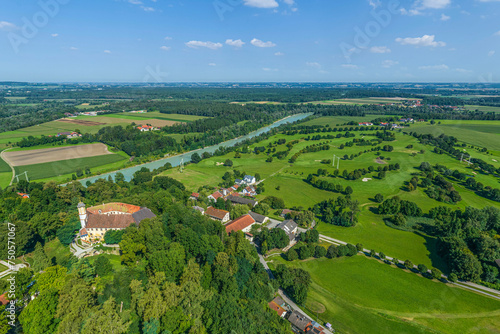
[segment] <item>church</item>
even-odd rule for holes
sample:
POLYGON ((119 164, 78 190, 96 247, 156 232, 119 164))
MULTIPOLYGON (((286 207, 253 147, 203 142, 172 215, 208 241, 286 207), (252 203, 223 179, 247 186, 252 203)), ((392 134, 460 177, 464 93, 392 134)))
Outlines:
POLYGON ((87 208, 84 203, 81 202, 77 205, 81 227, 79 234, 81 239, 86 242, 98 242, 103 241, 105 233, 110 230, 122 230, 133 224, 139 225, 142 220, 157 217, 152 211, 146 207, 142 207, 123 203, 108 203, 87 208))

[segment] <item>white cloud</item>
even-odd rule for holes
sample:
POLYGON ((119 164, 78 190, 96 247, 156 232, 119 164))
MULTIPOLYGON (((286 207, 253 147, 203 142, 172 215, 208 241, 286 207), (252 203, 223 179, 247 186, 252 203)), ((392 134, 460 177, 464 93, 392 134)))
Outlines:
POLYGON ((386 68, 390 68, 391 67, 399 64, 399 62, 398 61, 388 60, 384 60, 382 63, 382 67, 386 68))
POLYGON ((113 53, 109 50, 104 50, 104 53, 109 54, 113 53))
POLYGON ((441 41, 435 41, 435 35, 425 35, 421 37, 411 38, 412 37, 403 38, 396 38, 396 42, 400 43, 402 45, 413 45, 419 47, 419 46, 432 47, 442 47, 446 45, 446 43, 441 41))
POLYGON ((128 2, 135 5, 139 5, 143 4, 142 1, 136 0, 129 0, 128 2))
POLYGON ((160 49, 164 51, 168 51, 171 50, 171 47, 165 46, 161 46, 160 49))
POLYGON ((190 41, 186 43, 185 44, 185 45, 191 48, 197 49, 199 47, 203 47, 208 48, 214 50, 221 48, 223 45, 220 43, 216 43, 208 41, 205 42, 201 41, 190 41))
POLYGON ((141 6, 142 9, 147 12, 151 12, 155 11, 155 8, 146 6, 141 6))
POLYGON ((254 38, 253 40, 252 38, 251 44, 257 47, 266 48, 271 47, 275 47, 276 45, 276 44, 270 41, 266 42, 264 42, 258 39, 254 38))
POLYGON ((495 53, 495 51, 491 50, 493 51, 489 51, 488 53, 488 57, 489 55, 490 57, 494 55, 495 53))
POLYGON ((283 0, 284 3, 290 6, 293 6, 295 3, 295 1, 293 0, 283 0))
POLYGON ((275 72, 279 70, 275 68, 262 68, 263 71, 267 71, 267 72, 271 71, 275 72))
POLYGON ((417 0, 417 3, 421 6, 418 8, 424 9, 428 9, 426 8, 433 9, 441 9, 446 7, 451 4, 451 0, 421 0, 419 3, 417 0))
POLYGON ((373 53, 379 53, 383 54, 384 53, 389 53, 392 51, 386 46, 374 46, 370 48, 370 52, 373 53))
MULTIPOLYGON (((500 36, 500 31, 499 31, 494 34, 496 36, 500 36)), ((499 0, 499 1, 500 1, 500 0, 499 0)))
POLYGON ((216 63, 210 63, 207 65, 212 66, 214 66, 212 67, 216 66, 216 63))
POLYGON ((321 68, 321 64, 320 64, 317 62, 306 62, 306 64, 308 67, 319 68, 317 69, 321 68))
POLYGON ((277 0, 244 0, 244 5, 251 7, 262 8, 275 8, 279 6, 279 4, 275 1, 277 0))
POLYGON ((435 65, 421 66, 418 68, 421 70, 447 70, 450 68, 447 65, 443 64, 439 65, 435 65))
POLYGON ((237 40, 227 39, 225 43, 228 45, 239 48, 241 47, 246 43, 239 39, 237 40))
POLYGON ((55 33, 50 35, 53 37, 57 37, 60 35, 56 33, 55 33))
POLYGON ((379 0, 368 0, 370 6, 374 9, 375 9, 381 5, 381 1, 379 0))
POLYGON ((75 47, 74 47, 70 47, 69 49, 73 51, 75 51, 79 49, 75 47))
POLYGON ((273 55, 278 56, 284 56, 285 54, 281 52, 277 52, 273 55))
POLYGON ((172 37, 168 36, 164 38, 164 39, 168 41, 168 40, 172 40, 172 37))
POLYGON ((473 73, 473 71, 461 68, 457 68, 452 71, 455 71, 461 73, 473 73))
POLYGON ((444 21, 448 21, 451 17, 444 14, 441 14, 440 20, 444 21))
POLYGON ((0 30, 7 31, 9 31, 19 29, 15 24, 5 21, 0 21, 0 30))
POLYGON ((343 64, 341 65, 343 68, 350 69, 358 69, 358 66, 357 65, 349 64, 343 64))

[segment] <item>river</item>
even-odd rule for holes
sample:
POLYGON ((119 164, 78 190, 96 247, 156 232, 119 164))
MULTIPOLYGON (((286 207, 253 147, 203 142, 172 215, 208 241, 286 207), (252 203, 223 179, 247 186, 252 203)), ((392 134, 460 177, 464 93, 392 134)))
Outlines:
POLYGON ((243 136, 215 145, 169 157, 143 164, 100 175, 79 180, 84 185, 84 187, 89 180, 92 184, 99 179, 106 179, 110 176, 114 179, 115 175, 119 172, 123 174, 126 181, 130 181, 132 178, 134 173, 144 167, 153 170, 161 167, 170 162, 173 167, 179 166, 181 162, 187 163, 191 161, 191 155, 196 152, 201 156, 205 152, 214 153, 220 146, 231 147, 246 140, 253 138, 269 131, 274 128, 283 124, 292 123, 312 115, 312 113, 304 113, 290 116, 282 119, 272 124, 243 136))

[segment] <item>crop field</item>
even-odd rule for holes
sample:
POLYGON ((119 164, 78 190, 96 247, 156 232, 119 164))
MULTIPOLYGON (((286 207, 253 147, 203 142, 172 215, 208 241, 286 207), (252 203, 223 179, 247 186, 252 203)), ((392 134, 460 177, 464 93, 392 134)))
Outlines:
POLYGON ((348 123, 349 122, 368 122, 374 119, 379 117, 383 117, 383 115, 367 115, 365 116, 327 116, 316 118, 306 122, 300 124, 297 126, 310 126, 319 125, 323 126, 328 125, 333 128, 334 127, 348 123))
POLYGON ((477 110, 485 112, 491 112, 500 113, 500 107, 487 106, 473 105, 465 105, 465 107, 469 110, 473 111, 477 110))
POLYGON ((20 174, 26 171, 28 172, 28 176, 30 180, 36 180, 52 178, 59 176, 69 176, 76 171, 77 168, 82 168, 89 167, 93 173, 94 172, 93 168, 102 167, 116 167, 116 169, 123 167, 123 163, 127 158, 120 154, 108 154, 96 156, 58 161, 35 164, 15 167, 16 174, 20 174))
POLYGON ((500 302, 448 284, 431 280, 361 255, 350 258, 321 259, 287 262, 277 256, 272 258, 273 267, 280 263, 306 270, 311 274, 312 281, 305 307, 311 316, 316 316, 323 322, 330 322, 338 332, 345 333, 475 333, 497 333, 500 326, 500 302), (315 313, 319 309, 324 312, 315 313))
POLYGON ((402 98, 394 98, 374 97, 368 98, 358 98, 338 99, 321 101, 311 102, 313 103, 326 105, 333 104, 390 104, 394 103, 396 104, 400 104, 404 101, 410 99, 402 98))
POLYGON ((420 133, 428 133, 437 136, 444 133, 444 134, 458 138, 463 142, 474 145, 487 148, 491 150, 500 151, 500 121, 469 121, 465 122, 457 121, 442 121, 441 124, 430 125, 426 124, 415 124, 410 129, 415 132, 420 133))
POLYGON ((96 144, 80 145, 48 148, 16 151, 11 151, 4 153, 4 158, 13 166, 20 166, 47 163, 57 161, 75 159, 88 157, 101 156, 112 153, 108 151, 108 147, 104 144, 98 143, 96 144))
MULTIPOLYGON (((461 185, 451 181, 463 199, 455 205, 448 204, 431 199, 420 187, 410 193, 404 186, 413 176, 421 162, 438 163, 470 175, 473 174, 468 165, 446 155, 432 152, 433 147, 420 144, 414 137, 398 133, 395 141, 382 143, 394 146, 393 152, 381 152, 386 163, 399 163, 401 167, 399 171, 388 171, 385 179, 378 179, 375 172, 363 176, 370 180, 347 180, 342 177, 322 177, 327 181, 345 186, 351 186, 353 190, 353 198, 359 201, 361 210, 358 225, 347 228, 319 222, 318 229, 322 234, 352 243, 361 243, 367 248, 382 251, 388 255, 439 268, 444 271, 448 270, 440 258, 436 256, 436 239, 422 234, 393 229, 385 224, 381 216, 376 214, 377 205, 372 197, 379 192, 386 198, 396 195, 403 199, 414 201, 426 212, 437 206, 448 206, 462 209, 469 205, 480 208, 487 206, 499 206, 498 203, 479 196, 461 185), (411 149, 405 148, 409 145, 414 145, 411 149)), ((287 207, 301 207, 306 209, 321 201, 339 196, 339 194, 316 188, 304 181, 308 175, 316 173, 319 168, 328 170, 332 174, 335 168, 320 162, 324 159, 332 159, 334 154, 341 157, 362 152, 368 148, 361 146, 346 147, 340 151, 339 146, 354 138, 342 138, 314 141, 302 140, 306 135, 287 136, 280 134, 249 147, 251 152, 255 146, 265 146, 283 137, 286 141, 299 140, 284 160, 274 159, 272 163, 266 162, 267 154, 241 154, 241 158, 234 158, 234 153, 203 160, 199 163, 187 165, 182 174, 176 167, 163 173, 183 182, 189 191, 197 191, 200 186, 206 185, 215 187, 220 183, 225 172, 235 169, 251 174, 259 173, 264 182, 265 190, 257 199, 273 196, 283 198, 287 207), (315 144, 328 141, 331 150, 302 154, 293 165, 287 161, 295 153, 309 145, 315 144), (226 167, 219 165, 227 159, 231 159, 234 167, 226 167)), ((377 153, 368 152, 350 160, 340 159, 340 171, 382 166, 377 161, 377 153)), ((493 176, 476 172, 475 179, 486 186, 499 187, 498 182, 493 176)), ((466 148, 475 155, 500 168, 500 163, 493 156, 477 153, 474 149, 466 148)), ((375 138, 368 135, 368 131, 356 131, 356 138, 375 138)), ((275 150, 280 151, 286 150, 286 145, 278 145, 275 150)), ((321 118, 312 121, 322 122, 321 118)))

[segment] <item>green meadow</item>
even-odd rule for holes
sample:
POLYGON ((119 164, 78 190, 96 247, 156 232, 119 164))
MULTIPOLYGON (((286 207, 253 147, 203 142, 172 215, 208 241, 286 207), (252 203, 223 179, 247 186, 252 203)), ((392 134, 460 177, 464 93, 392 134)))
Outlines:
POLYGON ((500 326, 500 301, 482 296, 455 286, 431 280, 362 255, 358 255, 351 258, 321 259, 288 262, 278 257, 272 257, 272 268, 281 263, 306 270, 311 274, 312 282, 306 302, 304 306, 309 315, 323 323, 330 322, 339 333, 384 333, 497 333, 500 326))
POLYGON ((94 174, 100 170, 105 169, 118 169, 123 167, 126 160, 125 154, 109 154, 91 157, 72 159, 22 166, 16 166, 15 169, 17 175, 27 171, 30 180, 50 180, 61 181, 75 173, 77 168, 82 168, 89 167, 94 174))
MULTIPOLYGON (((480 208, 487 206, 499 206, 497 203, 479 196, 456 182, 452 182, 463 199, 456 205, 442 203, 428 197, 421 188, 411 192, 407 191, 405 184, 412 178, 421 162, 438 163, 471 175, 473 171, 467 165, 445 154, 437 154, 432 151, 433 147, 420 144, 414 137, 398 133, 395 141, 385 142, 377 146, 390 145, 394 147, 393 152, 380 152, 386 163, 399 163, 401 167, 399 171, 388 171, 384 179, 377 179, 377 172, 367 174, 358 180, 347 180, 341 177, 322 177, 327 181, 339 184, 344 187, 351 186, 354 191, 352 197, 360 202, 359 223, 354 227, 347 228, 319 222, 318 229, 322 234, 351 243, 361 243, 367 248, 382 251, 388 255, 439 268, 446 272, 446 267, 440 258, 436 256, 436 239, 427 235, 393 229, 385 224, 381 216, 376 214, 377 204, 372 197, 379 192, 386 198, 396 195, 404 199, 416 202, 425 213, 435 206, 448 206, 462 209, 469 205, 480 208), (413 145, 411 149, 405 147, 413 145)), ((321 163, 322 159, 332 159, 333 155, 342 156, 363 152, 373 146, 356 146, 339 149, 340 145, 354 138, 347 138, 313 141, 302 140, 306 135, 288 136, 279 134, 269 139, 249 146, 251 152, 255 146, 265 146, 283 137, 288 142, 296 139, 301 141, 294 146, 286 159, 279 160, 275 157, 272 163, 266 162, 267 154, 241 154, 241 158, 236 159, 233 152, 223 156, 206 159, 197 164, 189 164, 181 174, 177 167, 163 173, 183 182, 189 191, 197 191, 200 186, 217 186, 225 172, 235 169, 251 174, 259 173, 264 182, 265 191, 257 197, 261 199, 267 196, 275 196, 283 198, 287 207, 301 207, 306 209, 321 201, 339 196, 339 194, 315 188, 304 181, 308 174, 315 174, 319 168, 326 169, 333 174, 334 167, 321 163), (322 142, 328 142, 331 150, 302 154, 293 165, 287 161, 292 155, 308 145, 316 144, 322 142), (233 167, 218 165, 227 159, 233 160, 233 167)), ((373 152, 367 152, 351 160, 340 159, 340 172, 363 168, 385 166, 376 162, 377 154, 373 152)), ((491 175, 476 173, 475 178, 486 186, 498 187, 498 181, 491 175)), ((308 122, 328 122, 334 125, 346 121, 336 118, 328 118, 324 120, 320 118, 308 122)), ((369 131, 355 131, 356 138, 370 139, 369 131)), ((491 156, 484 155, 495 167, 500 167, 498 162, 491 161, 491 156)), ((276 151, 286 150, 286 145, 278 145, 276 151)))

